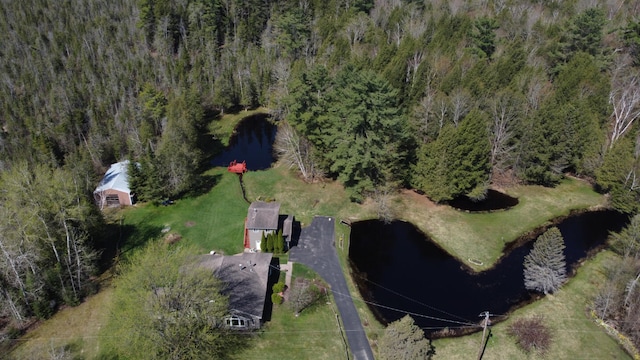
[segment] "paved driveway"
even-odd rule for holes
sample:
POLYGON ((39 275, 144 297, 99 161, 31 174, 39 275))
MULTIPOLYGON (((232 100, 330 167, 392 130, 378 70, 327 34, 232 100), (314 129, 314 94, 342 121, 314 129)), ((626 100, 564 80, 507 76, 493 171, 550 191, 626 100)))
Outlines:
POLYGON ((351 352, 356 360, 374 360, 373 354, 348 288, 335 250, 334 218, 329 217, 315 216, 310 226, 302 229, 297 246, 290 250, 290 261, 301 263, 309 267, 319 274, 330 286, 337 306, 341 316, 351 352))

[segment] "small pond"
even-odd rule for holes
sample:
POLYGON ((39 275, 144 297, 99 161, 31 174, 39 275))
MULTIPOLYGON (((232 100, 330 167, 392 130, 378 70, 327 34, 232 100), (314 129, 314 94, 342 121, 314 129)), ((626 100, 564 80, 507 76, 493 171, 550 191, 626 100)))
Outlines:
POLYGON ((277 127, 268 120, 269 116, 265 114, 258 114, 246 118, 241 121, 236 128, 227 148, 219 155, 212 160, 212 166, 228 166, 230 162, 235 160, 239 162, 246 161, 248 170, 264 170, 270 168, 274 160, 272 152, 272 145, 275 138, 277 127))
POLYGON ((500 210, 505 210, 514 207, 519 203, 518 199, 498 191, 491 189, 489 189, 484 199, 480 201, 475 201, 465 196, 460 197, 447 202, 447 204, 456 209, 459 210, 471 212, 488 212, 500 210))
MULTIPOLYGON (((513 248, 494 268, 478 274, 471 273, 455 259, 442 250, 411 224, 398 221, 387 224, 377 220, 352 223, 349 255, 361 295, 366 299, 386 307, 369 306, 380 321, 386 323, 400 319, 406 312, 424 315, 413 315, 414 320, 429 334, 443 327, 455 328, 466 322, 478 323, 480 312, 488 311, 494 314, 503 314, 532 300, 535 295, 524 288, 523 279, 523 260, 533 245, 532 241, 520 240, 524 245, 513 248)), ((627 223, 627 217, 612 211, 601 211, 577 214, 560 221, 557 225, 564 237, 566 246, 565 253, 568 267, 573 267, 591 251, 604 243, 610 231, 618 231, 627 223)))

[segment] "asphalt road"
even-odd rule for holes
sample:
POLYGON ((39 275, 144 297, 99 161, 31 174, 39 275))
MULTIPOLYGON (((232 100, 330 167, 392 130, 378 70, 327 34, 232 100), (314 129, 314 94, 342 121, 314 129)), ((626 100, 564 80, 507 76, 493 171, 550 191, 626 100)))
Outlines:
POLYGON ((319 274, 330 286, 333 293, 335 302, 340 314, 351 352, 356 360, 374 360, 373 354, 357 311, 354 305, 336 253, 335 244, 334 223, 335 219, 330 217, 316 216, 310 225, 302 229, 297 246, 291 248, 289 257, 290 261, 301 263, 309 267, 319 274))

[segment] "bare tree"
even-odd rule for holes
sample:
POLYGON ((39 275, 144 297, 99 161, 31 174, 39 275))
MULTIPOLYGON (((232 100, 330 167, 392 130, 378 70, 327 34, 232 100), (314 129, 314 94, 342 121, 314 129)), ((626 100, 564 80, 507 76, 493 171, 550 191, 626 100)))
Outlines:
POLYGON ((367 28, 369 24, 369 17, 363 13, 359 13, 356 17, 351 20, 345 29, 345 33, 349 41, 350 46, 352 53, 355 47, 363 38, 366 32, 367 28))
POLYGON ((278 128, 274 145, 274 151, 279 159, 284 163, 290 167, 296 167, 300 172, 303 178, 307 182, 311 182, 322 177, 323 174, 320 168, 316 165, 313 153, 313 149, 311 144, 307 139, 303 137, 292 127, 284 121, 278 128))
POLYGON ((551 332, 549 328, 545 323, 543 317, 539 316, 535 316, 531 318, 516 319, 508 328, 508 333, 515 338, 519 346, 527 352, 536 351, 543 354, 548 350, 551 342, 551 332))
POLYGON ((469 111, 471 108, 471 97, 469 93, 466 89, 460 88, 456 88, 450 96, 451 102, 452 120, 456 128, 459 124, 459 123, 469 111))
POLYGON ((515 129, 514 129, 518 119, 521 106, 521 102, 517 101, 513 94, 509 93, 499 93, 489 101, 492 119, 490 127, 491 155, 490 161, 493 173, 505 170, 505 165, 516 146, 513 141, 515 129))
POLYGON ((436 102, 436 91, 429 87, 425 91, 425 96, 420 101, 414 109, 414 120, 418 127, 419 133, 423 143, 427 143, 431 140, 430 135, 434 132, 435 128, 433 129, 432 119, 434 119, 434 114, 436 102))
POLYGON ((416 77, 417 71, 424 58, 424 55, 422 51, 416 51, 407 61, 408 66, 407 67, 407 71, 406 82, 414 82, 416 77))
POLYGON ((416 7, 417 6, 413 4, 409 4, 409 8, 407 10, 408 14, 404 20, 403 18, 403 25, 405 29, 405 32, 409 34, 412 38, 417 39, 421 37, 426 30, 428 25, 426 19, 428 18, 422 14, 416 7))
POLYGON ((437 97, 435 104, 436 113, 438 117, 438 121, 439 129, 442 129, 445 123, 447 114, 448 114, 449 110, 448 102, 448 98, 446 95, 442 94, 438 96, 437 97))
POLYGON ((377 212, 378 218, 387 224, 392 222, 396 217, 396 211, 392 204, 392 196, 395 188, 391 186, 381 186, 376 188, 373 194, 373 198, 377 206, 377 212))
POLYGON ((609 149, 613 147, 614 143, 630 130, 635 121, 640 115, 640 76, 636 70, 630 74, 625 74, 623 68, 613 75, 611 85, 612 89, 609 96, 609 102, 613 108, 611 116, 611 130, 609 138, 609 149))
POLYGON ((310 280, 301 278, 296 280, 289 291, 288 299, 287 301, 289 306, 295 313, 297 317, 300 312, 312 305, 317 300, 318 300, 321 294, 320 290, 310 280))

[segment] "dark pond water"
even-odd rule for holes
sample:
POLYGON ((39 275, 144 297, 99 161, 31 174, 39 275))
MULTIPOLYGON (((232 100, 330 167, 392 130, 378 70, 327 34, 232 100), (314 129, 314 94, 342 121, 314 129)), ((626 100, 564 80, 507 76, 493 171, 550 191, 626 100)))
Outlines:
POLYGON ((457 198, 448 202, 448 205, 459 210, 474 212, 487 212, 508 209, 518 204, 518 199, 492 189, 488 189, 486 198, 481 201, 475 201, 465 196, 457 198))
MULTIPOLYGON (((388 308, 369 305, 383 323, 392 322, 404 316, 406 312, 423 315, 413 315, 414 320, 430 334, 429 328, 456 327, 466 322, 478 323, 480 312, 488 311, 494 314, 505 314, 510 310, 531 300, 534 295, 523 287, 523 259, 533 245, 532 240, 512 249, 493 269, 477 274, 472 274, 455 259, 436 246, 411 224, 404 222, 394 222, 388 225, 376 220, 352 223, 350 249, 350 258, 361 295, 370 301, 388 308)), ((605 243, 609 231, 619 231, 627 221, 627 217, 611 211, 583 213, 566 218, 557 225, 564 237, 566 246, 565 253, 568 266, 574 266, 592 250, 605 243)))
POLYGON ((219 155, 212 160, 212 166, 228 166, 234 159, 239 162, 246 161, 248 170, 264 170, 270 168, 274 160, 272 152, 272 145, 274 141, 276 133, 276 126, 268 121, 268 115, 258 114, 244 119, 236 128, 235 132, 231 139, 228 147, 219 155))

